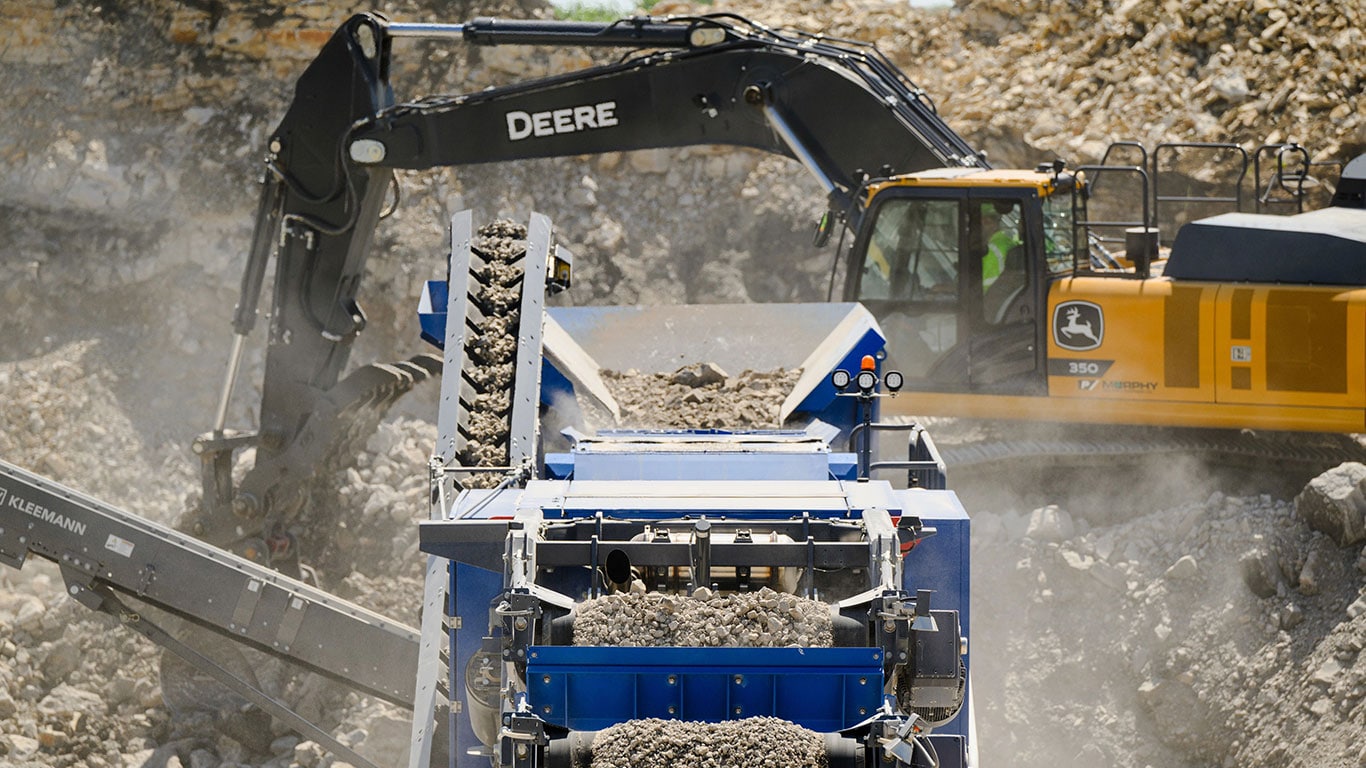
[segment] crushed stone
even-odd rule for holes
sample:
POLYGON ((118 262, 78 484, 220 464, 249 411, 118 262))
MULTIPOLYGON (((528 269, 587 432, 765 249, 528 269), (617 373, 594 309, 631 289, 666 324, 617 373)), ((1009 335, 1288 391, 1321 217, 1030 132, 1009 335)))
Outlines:
POLYGON ((756 592, 715 595, 708 590, 705 597, 631 592, 602 596, 582 603, 575 607, 574 644, 579 645, 678 647, 829 647, 832 642, 831 606, 819 601, 780 593, 765 587, 756 592))

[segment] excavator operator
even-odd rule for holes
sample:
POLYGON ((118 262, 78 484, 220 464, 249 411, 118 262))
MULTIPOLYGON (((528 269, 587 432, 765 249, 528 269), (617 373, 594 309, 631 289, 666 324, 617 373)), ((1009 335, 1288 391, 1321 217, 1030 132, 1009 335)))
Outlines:
POLYGON ((1021 245, 1021 241, 1018 228, 1018 214, 1012 219, 1006 216, 1016 210, 1014 204, 1006 201, 997 201, 981 205, 982 232, 986 243, 982 266, 983 291, 988 290, 1006 268, 1006 258, 1012 248, 1021 245))

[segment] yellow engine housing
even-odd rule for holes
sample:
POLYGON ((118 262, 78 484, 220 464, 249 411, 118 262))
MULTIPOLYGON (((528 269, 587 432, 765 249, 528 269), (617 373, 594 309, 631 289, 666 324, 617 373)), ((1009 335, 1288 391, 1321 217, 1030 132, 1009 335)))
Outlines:
POLYGON ((1101 344, 1088 351, 1074 351, 1061 344, 1056 321, 1048 341, 1048 391, 1051 400, 1102 400, 1115 420, 1136 423, 1216 427, 1358 432, 1366 426, 1366 288, 1176 282, 1160 277, 1146 280, 1076 277, 1057 281, 1049 292, 1049 319, 1072 301, 1087 301, 1101 308, 1105 322, 1101 344))

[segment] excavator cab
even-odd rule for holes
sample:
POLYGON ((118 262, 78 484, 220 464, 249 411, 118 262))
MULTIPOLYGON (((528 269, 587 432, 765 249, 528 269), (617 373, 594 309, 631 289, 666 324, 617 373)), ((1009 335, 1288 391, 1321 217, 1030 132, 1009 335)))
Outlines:
POLYGON ((1036 319, 1045 305, 1048 276, 1073 268, 1075 206, 1070 184, 1058 184, 1057 173, 958 169, 941 169, 899 176, 869 186, 863 227, 848 257, 845 299, 864 303, 878 319, 888 338, 888 365, 905 373, 908 389, 1037 395, 1046 389, 1042 339, 1036 319))

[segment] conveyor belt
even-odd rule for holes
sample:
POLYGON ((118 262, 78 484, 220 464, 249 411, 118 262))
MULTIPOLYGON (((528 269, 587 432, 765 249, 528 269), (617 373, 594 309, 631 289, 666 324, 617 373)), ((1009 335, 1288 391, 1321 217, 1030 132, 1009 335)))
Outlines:
POLYGON ((100 584, 210 628, 223 635, 297 663, 383 699, 405 705, 410 702, 417 661, 418 631, 323 591, 0 461, 0 562, 19 569, 30 554, 51 560, 82 580, 100 584))

